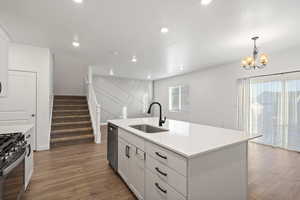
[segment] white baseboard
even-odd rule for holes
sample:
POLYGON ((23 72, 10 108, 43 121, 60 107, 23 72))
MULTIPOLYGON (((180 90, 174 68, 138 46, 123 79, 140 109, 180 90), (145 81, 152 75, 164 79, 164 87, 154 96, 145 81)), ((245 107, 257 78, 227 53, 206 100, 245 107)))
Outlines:
POLYGON ((35 150, 40 151, 50 150, 50 146, 48 145, 46 146, 37 146, 37 149, 35 150))
POLYGON ((100 138, 96 138, 95 136, 95 140, 94 140, 96 144, 101 144, 101 139, 100 138))

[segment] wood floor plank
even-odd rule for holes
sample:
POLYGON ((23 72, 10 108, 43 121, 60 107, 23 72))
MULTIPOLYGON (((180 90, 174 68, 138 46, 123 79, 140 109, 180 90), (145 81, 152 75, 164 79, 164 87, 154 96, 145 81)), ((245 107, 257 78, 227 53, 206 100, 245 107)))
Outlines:
MULTIPOLYGON (((24 195, 23 200, 134 200, 135 198, 120 178, 113 171, 108 165, 106 158, 106 127, 101 127, 103 143, 99 144, 88 143, 69 146, 64 146, 55 148, 50 151, 34 152, 34 157, 35 165, 33 177, 28 190, 24 195)), ((296 200, 300 199, 300 172, 299 168, 300 162, 300 154, 253 143, 249 143, 249 200, 296 200)))
MULTIPOLYGON (((34 154, 35 164, 34 175, 29 187, 22 200, 95 200, 135 200, 135 198, 122 181, 113 171, 108 165, 106 158, 106 136, 103 136, 103 144, 97 144, 89 143, 77 145, 57 147, 50 151, 36 152, 34 154)), ((102 128, 102 133, 106 130, 102 128)))

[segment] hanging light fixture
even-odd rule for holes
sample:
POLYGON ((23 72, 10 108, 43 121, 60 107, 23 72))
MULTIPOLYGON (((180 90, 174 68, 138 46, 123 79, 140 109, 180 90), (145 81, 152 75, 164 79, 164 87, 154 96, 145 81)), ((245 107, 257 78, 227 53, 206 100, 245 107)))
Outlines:
POLYGON ((245 58, 241 61, 241 65, 244 69, 249 70, 254 69, 261 69, 265 67, 267 65, 268 61, 268 56, 266 54, 262 54, 260 55, 259 64, 257 63, 258 53, 259 53, 258 49, 256 45, 256 40, 260 38, 257 36, 255 37, 252 38, 252 39, 254 43, 253 55, 245 58))

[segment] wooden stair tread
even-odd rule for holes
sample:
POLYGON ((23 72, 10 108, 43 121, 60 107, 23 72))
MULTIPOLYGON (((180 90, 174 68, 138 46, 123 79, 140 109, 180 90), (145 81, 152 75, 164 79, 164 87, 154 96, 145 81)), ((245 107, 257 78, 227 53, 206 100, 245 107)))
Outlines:
POLYGON ((53 112, 86 112, 89 110, 87 109, 82 109, 78 110, 80 109, 76 110, 77 109, 73 110, 53 110, 53 112))
POLYGON ((73 96, 69 95, 71 96, 67 95, 56 95, 55 94, 54 99, 86 99, 86 96, 73 96))
POLYGON ((64 115, 62 116, 53 116, 53 119, 57 119, 68 118, 77 118, 86 117, 90 117, 90 115, 64 115))
POLYGON ((54 97, 53 107, 53 111, 51 137, 51 145, 54 147, 70 145, 79 144, 77 143, 93 142, 94 137, 93 132, 89 111, 88 104, 86 96, 74 96, 58 95, 54 97))
POLYGON ((87 100, 85 99, 54 99, 54 102, 57 103, 67 102, 74 103, 87 103, 87 100))
POLYGON ((70 111, 68 110, 77 111, 82 111, 88 109, 88 106, 86 105, 81 105, 75 106, 71 105, 73 106, 55 106, 53 107, 53 111, 66 111, 64 110, 70 111))
POLYGON ((82 128, 68 128, 70 129, 66 128, 68 129, 53 130, 52 129, 51 134, 55 134, 66 133, 71 132, 86 131, 92 131, 92 127, 86 127, 82 128))
POLYGON ((55 100, 86 100, 87 98, 86 97, 82 98, 83 97, 78 98, 80 97, 73 98, 67 97, 69 96, 63 97, 59 97, 55 96, 54 99, 55 100))
POLYGON ((87 99, 57 99, 53 101, 56 103, 68 103, 66 102, 70 103, 79 104, 77 103, 86 104, 88 103, 87 99))
POLYGON ((89 106, 87 104, 83 103, 81 104, 58 104, 60 105, 55 104, 54 107, 74 107, 72 106, 76 107, 85 106, 89 106))
POLYGON ((95 137, 91 134, 90 135, 86 135, 72 136, 68 137, 56 138, 51 138, 51 143, 62 142, 68 142, 76 140, 92 139, 95 137))
POLYGON ((52 123, 52 126, 62 126, 67 125, 82 124, 89 124, 92 122, 90 121, 77 121, 73 122, 58 122, 52 123))

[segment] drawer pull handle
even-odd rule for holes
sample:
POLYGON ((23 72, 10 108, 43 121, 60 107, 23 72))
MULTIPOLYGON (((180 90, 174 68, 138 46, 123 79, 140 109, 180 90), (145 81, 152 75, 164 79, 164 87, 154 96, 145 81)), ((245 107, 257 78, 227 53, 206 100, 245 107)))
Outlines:
POLYGON ((167 176, 167 173, 163 172, 157 167, 155 167, 155 170, 160 174, 164 176, 167 176))
POLYGON ((130 146, 126 145, 125 150, 125 154, 127 158, 130 158, 130 146))
POLYGON ((155 185, 160 191, 166 194, 167 192, 167 190, 161 188, 159 184, 156 182, 155 185))
POLYGON ((158 156, 164 159, 167 159, 167 156, 164 156, 159 153, 160 152, 155 152, 157 156, 158 156))
POLYGON ((31 149, 32 151, 31 146, 29 143, 28 148, 28 152, 27 156, 28 158, 31 154, 31 149))

